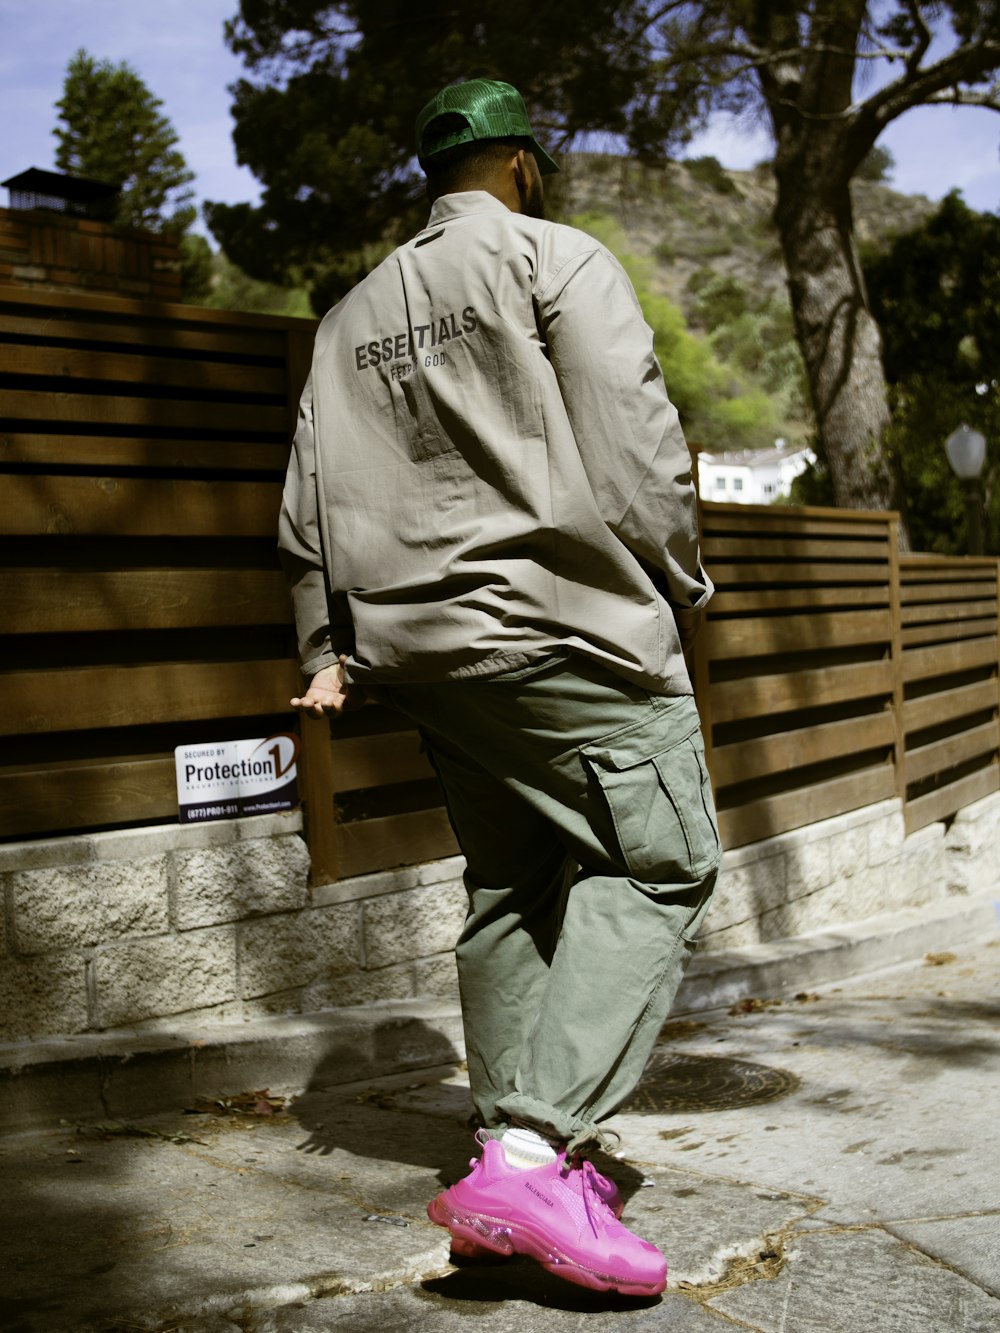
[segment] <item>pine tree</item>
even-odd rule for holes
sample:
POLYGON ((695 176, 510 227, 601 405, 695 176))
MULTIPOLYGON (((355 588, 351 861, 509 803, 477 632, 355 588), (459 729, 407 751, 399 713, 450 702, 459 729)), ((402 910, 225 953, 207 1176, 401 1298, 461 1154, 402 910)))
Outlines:
POLYGON ((160 109, 163 104, 128 64, 96 59, 81 47, 68 63, 62 98, 56 104, 62 124, 53 130, 58 143, 56 162, 58 169, 121 187, 116 220, 122 226, 182 235, 197 217, 189 184, 195 177, 177 146, 178 134, 160 109))

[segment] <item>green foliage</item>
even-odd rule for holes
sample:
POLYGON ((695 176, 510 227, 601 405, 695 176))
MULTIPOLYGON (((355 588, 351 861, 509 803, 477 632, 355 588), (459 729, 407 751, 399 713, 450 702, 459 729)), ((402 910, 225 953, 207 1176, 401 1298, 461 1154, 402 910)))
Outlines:
MULTIPOLYGON (((814 506, 829 507, 836 504, 828 468, 823 460, 817 456, 816 463, 807 462, 805 469, 791 481, 788 498, 776 502, 799 506, 814 506)), ((810 443, 815 454, 816 442, 810 443)))
POLYGON ((207 308, 284 316, 308 317, 312 315, 309 293, 304 287, 284 287, 251 278, 221 253, 212 254, 203 237, 185 238, 201 242, 209 252, 209 270, 207 283, 195 297, 186 295, 185 299, 207 308))
POLYGON ((736 277, 701 269, 689 281, 689 288, 696 292, 693 314, 694 322, 707 330, 712 348, 720 358, 765 390, 772 399, 779 417, 785 420, 803 421, 809 419, 808 392, 804 366, 795 335, 789 302, 785 293, 752 294, 736 277))
POLYGON ((869 151, 862 161, 855 174, 858 179, 873 182, 887 182, 890 178, 896 164, 892 153, 886 148, 876 144, 869 151))
POLYGON ((651 288, 652 272, 650 262, 627 252, 620 228, 606 215, 590 214, 572 219, 573 223, 606 245, 616 256, 632 280, 646 321, 653 330, 654 348, 661 365, 670 397, 677 407, 688 439, 702 449, 752 448, 771 444, 778 431, 778 420, 772 400, 763 389, 755 385, 736 368, 718 359, 709 343, 688 331, 681 309, 651 288))
POLYGON ((901 460, 912 535, 916 548, 946 553, 965 550, 965 506, 961 486, 952 473, 943 449, 946 438, 962 421, 982 431, 987 440, 986 496, 988 550, 1000 551, 1000 488, 995 484, 1000 447, 1000 215, 974 213, 953 192, 923 227, 898 238, 885 254, 866 258, 865 272, 873 307, 883 329, 885 362, 893 416, 889 444, 901 460))
POLYGON ((722 166, 715 156, 704 156, 685 160, 685 165, 690 175, 695 179, 707 185, 720 194, 729 194, 737 192, 737 187, 732 178, 722 166))
POLYGON ((210 294, 212 281, 213 255, 210 245, 204 237, 196 233, 189 233, 181 238, 180 245, 181 256, 182 298, 186 303, 199 304, 210 294))
POLYGON ((123 226, 182 234, 189 229, 196 216, 189 184, 194 178, 176 144, 179 139, 169 120, 161 113, 162 101, 153 95, 136 72, 124 62, 116 65, 107 60, 97 61, 81 47, 68 63, 62 98, 56 104, 62 124, 53 131, 58 142, 55 165, 63 171, 93 178, 121 188, 116 221, 123 226))
POLYGON ((538 5, 535 0, 484 0, 473 6, 454 5, 453 0, 426 0, 417 8, 407 0, 353 0, 333 6, 320 0, 242 0, 237 17, 226 25, 227 41, 245 60, 250 76, 234 85, 234 139, 240 159, 265 185, 261 206, 209 204, 205 212, 211 231, 229 256, 254 277, 276 282, 295 274, 319 289, 314 304, 323 307, 343 293, 365 266, 364 248, 411 235, 426 218, 423 179, 414 159, 413 126, 418 110, 446 81, 477 76, 504 78, 521 88, 542 139, 551 144, 566 134, 595 129, 624 132, 627 107, 643 75, 643 55, 627 38, 644 10, 640 0, 578 0, 569 22, 563 5, 538 5))

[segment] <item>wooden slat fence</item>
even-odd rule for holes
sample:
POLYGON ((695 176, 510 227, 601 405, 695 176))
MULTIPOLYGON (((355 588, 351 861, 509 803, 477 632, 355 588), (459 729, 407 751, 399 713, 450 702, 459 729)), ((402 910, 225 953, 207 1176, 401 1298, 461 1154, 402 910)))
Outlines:
MULTIPOLYGON (((289 605, 275 553, 275 523, 297 400, 311 353, 313 323, 0 286, 0 839, 175 820, 174 746, 300 729, 286 702, 299 687, 289 605)), ((718 588, 692 662, 726 846, 737 846, 895 795, 905 800, 909 828, 944 817, 997 787, 997 562, 899 557, 892 515, 706 503, 703 515, 705 559, 718 588)), ((370 704, 335 726, 304 721, 300 777, 315 883, 447 855, 456 849, 437 783, 411 728, 390 710, 370 704)))
POLYGON ((176 819, 174 745, 244 737, 288 729, 287 692, 296 685, 288 600, 274 552, 274 530, 294 408, 312 342, 310 322, 257 318, 171 305, 0 286, 0 591, 2 650, 0 709, 0 836, 15 837, 176 819))
MULTIPOLYGON (((300 729, 286 702, 299 689, 289 603, 274 549, 276 518, 298 397, 308 369, 314 326, 311 321, 230 314, 191 308, 0 286, 0 836, 5 839, 176 820, 174 746, 300 729)), ((454 848, 435 778, 402 720, 388 710, 370 707, 337 728, 332 752, 324 724, 305 724, 300 778, 317 881, 442 855, 454 848)))
POLYGON ((902 713, 905 744, 903 765, 908 832, 947 816, 969 803, 1000 789, 1000 687, 998 683, 998 561, 912 556, 900 559, 900 635, 904 697, 902 713))
POLYGON ((892 796, 898 788, 894 760, 897 743, 893 641, 894 523, 888 515, 705 503, 702 517, 704 560, 717 588, 695 655, 695 677, 725 846, 738 846, 892 796))

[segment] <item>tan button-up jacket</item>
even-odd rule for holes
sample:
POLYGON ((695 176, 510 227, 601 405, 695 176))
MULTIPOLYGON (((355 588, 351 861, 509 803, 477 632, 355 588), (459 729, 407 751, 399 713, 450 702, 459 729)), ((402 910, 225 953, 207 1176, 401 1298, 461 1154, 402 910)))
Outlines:
POLYGON ((695 496, 689 454, 630 282, 610 252, 580 230, 513 213, 485 191, 448 195, 434 203, 427 228, 394 252, 325 317, 320 326, 285 485, 279 544, 292 589, 303 670, 309 676, 350 650, 353 680, 426 681, 500 673, 561 649, 580 651, 644 687, 674 695, 691 691, 672 608, 700 609, 712 591, 699 559, 695 496))

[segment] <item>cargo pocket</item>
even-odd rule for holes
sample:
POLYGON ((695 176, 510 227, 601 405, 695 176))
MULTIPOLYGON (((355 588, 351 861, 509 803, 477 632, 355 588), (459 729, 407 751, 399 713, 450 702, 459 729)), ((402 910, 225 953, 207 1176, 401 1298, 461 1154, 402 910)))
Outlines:
POLYGON ((663 701, 641 722, 582 747, 583 758, 602 789, 626 868, 636 878, 651 884, 696 884, 718 865, 721 852, 713 800, 696 707, 690 695, 663 701))

